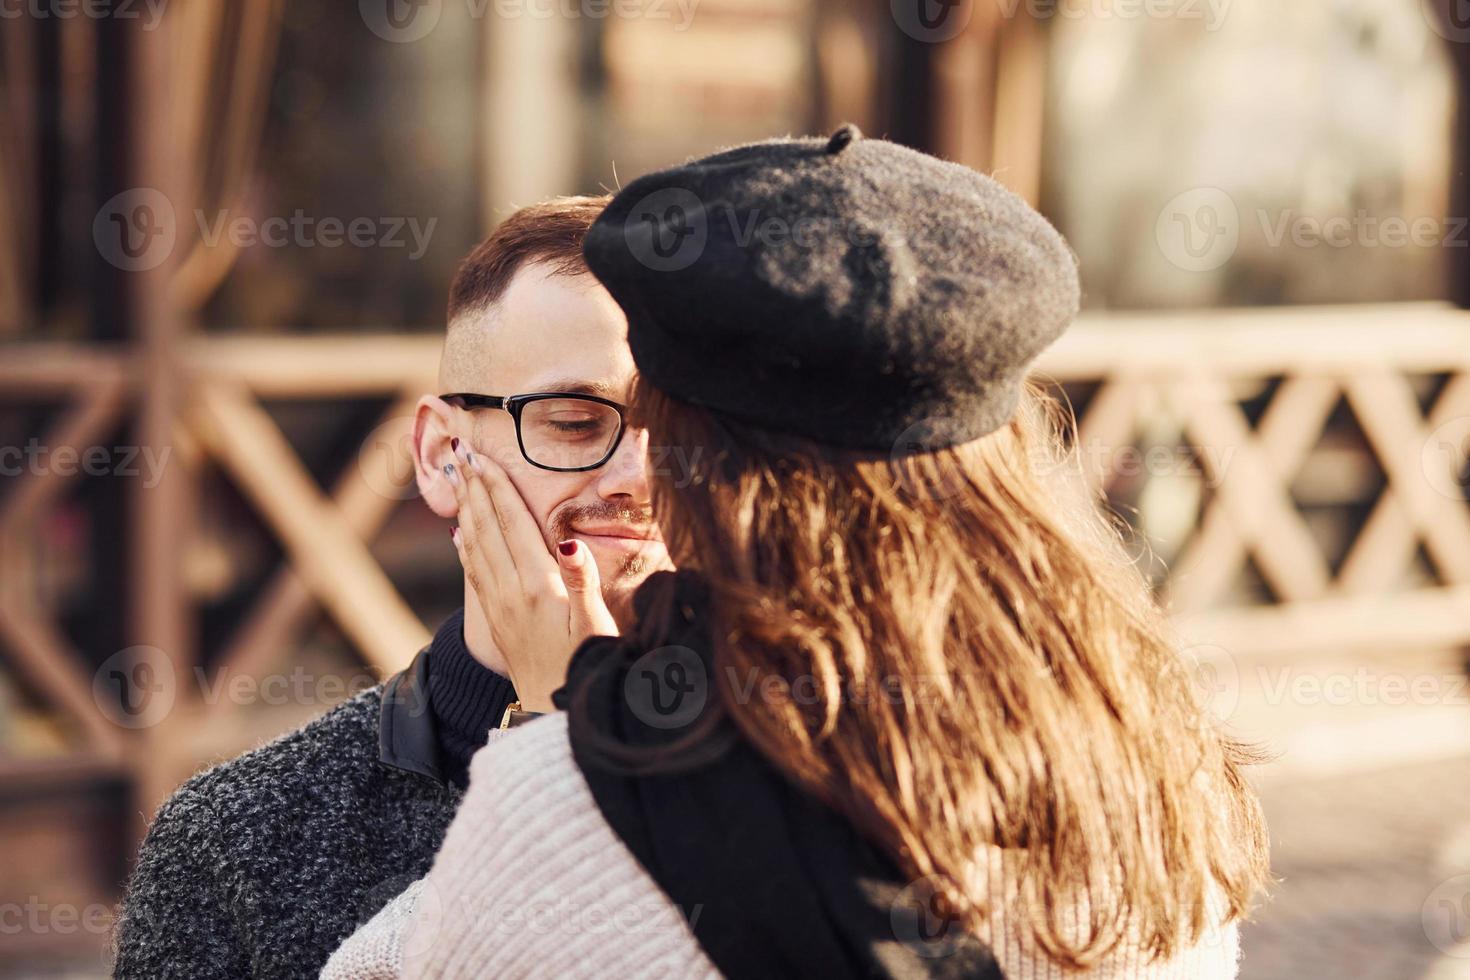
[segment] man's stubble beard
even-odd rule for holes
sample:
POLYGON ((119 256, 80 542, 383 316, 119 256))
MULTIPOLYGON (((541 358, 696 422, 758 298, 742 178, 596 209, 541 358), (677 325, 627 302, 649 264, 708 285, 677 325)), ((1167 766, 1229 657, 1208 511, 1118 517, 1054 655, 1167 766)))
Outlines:
POLYGON ((634 617, 632 598, 645 576, 648 563, 642 556, 634 555, 624 561, 622 569, 614 576, 602 583, 601 590, 609 611, 621 629, 626 630, 631 627, 634 617))

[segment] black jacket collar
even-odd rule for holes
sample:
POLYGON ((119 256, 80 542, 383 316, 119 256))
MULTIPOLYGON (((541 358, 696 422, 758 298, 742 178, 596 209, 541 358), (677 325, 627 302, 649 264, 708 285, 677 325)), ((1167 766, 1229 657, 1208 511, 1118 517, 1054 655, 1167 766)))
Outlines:
POLYGON ((385 686, 381 707, 379 731, 380 762, 388 766, 428 778, 444 785, 449 781, 445 772, 436 722, 430 704, 428 692, 428 647, 424 647, 405 670, 392 677, 385 686))
POLYGON ((515 693, 511 681, 477 661, 466 645, 463 633, 463 610, 457 610, 440 625, 429 645, 421 649, 407 669, 391 678, 384 687, 379 729, 380 760, 383 764, 462 789, 467 785, 470 759, 485 744, 490 730, 498 726, 515 693))

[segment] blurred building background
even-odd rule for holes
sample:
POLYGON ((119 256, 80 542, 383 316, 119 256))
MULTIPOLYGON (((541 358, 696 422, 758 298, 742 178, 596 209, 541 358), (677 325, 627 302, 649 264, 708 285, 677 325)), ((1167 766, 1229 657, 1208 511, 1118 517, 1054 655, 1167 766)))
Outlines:
POLYGON ((555 194, 613 189, 644 171, 747 139, 828 130, 843 121, 993 173, 1052 217, 1079 252, 1087 315, 1043 365, 1079 413, 1075 438, 1085 470, 1131 527, 1132 551, 1167 603, 1223 721, 1279 753, 1261 773, 1283 885, 1245 933, 1244 977, 1470 977, 1470 716, 1464 657, 1470 634, 1470 316, 1460 310, 1470 296, 1470 23, 1455 0, 368 0, 160 0, 98 5, 31 0, 0 8, 0 976, 103 975, 111 911, 149 814, 188 774, 292 728, 401 666, 460 599, 460 571, 439 522, 418 504, 403 446, 413 399, 432 388, 447 284, 458 259, 510 209, 555 194))

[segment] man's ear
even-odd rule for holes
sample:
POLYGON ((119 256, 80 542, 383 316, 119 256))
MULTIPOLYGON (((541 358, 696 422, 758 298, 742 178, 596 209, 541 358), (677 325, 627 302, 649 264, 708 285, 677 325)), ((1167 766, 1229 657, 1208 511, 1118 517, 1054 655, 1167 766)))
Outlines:
POLYGON ((455 410, 441 398, 427 395, 419 400, 415 410, 412 438, 415 475, 419 491, 431 511, 440 517, 452 518, 457 515, 458 506, 454 488, 450 483, 443 468, 447 464, 459 464, 451 447, 455 410))

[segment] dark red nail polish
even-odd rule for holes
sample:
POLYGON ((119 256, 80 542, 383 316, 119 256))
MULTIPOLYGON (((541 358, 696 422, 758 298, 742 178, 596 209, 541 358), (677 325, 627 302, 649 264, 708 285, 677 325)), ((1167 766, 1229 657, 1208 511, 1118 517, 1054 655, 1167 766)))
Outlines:
POLYGON ((451 437, 451 450, 457 452, 460 440, 456 437, 451 437))
POLYGON ((571 539, 558 543, 558 549, 563 556, 571 557, 576 551, 576 541, 571 539))

